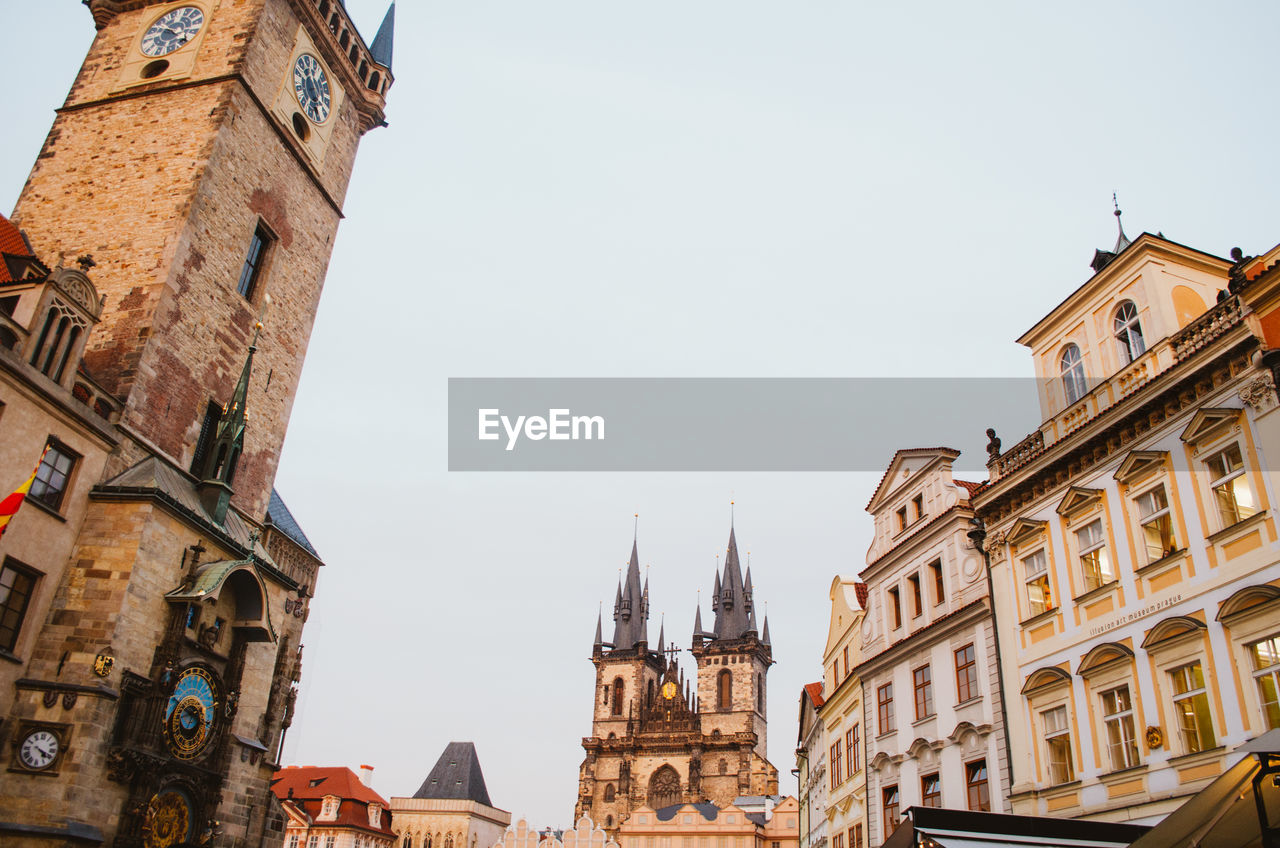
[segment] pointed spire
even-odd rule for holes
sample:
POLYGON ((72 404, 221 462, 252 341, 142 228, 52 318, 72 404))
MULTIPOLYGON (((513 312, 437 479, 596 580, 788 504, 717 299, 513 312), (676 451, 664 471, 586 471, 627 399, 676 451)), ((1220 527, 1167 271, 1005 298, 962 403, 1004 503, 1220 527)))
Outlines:
POLYGON ((721 585, 718 558, 717 554, 717 566, 715 574, 714 585, 712 596, 712 608, 713 612, 718 611, 721 591, 721 585))
POLYGON ((763 631, 762 633, 761 640, 764 645, 771 645, 769 622, 766 614, 764 621, 763 631))
POLYGON ((593 649, 597 651, 601 650, 603 646, 602 631, 602 610, 598 614, 597 623, 593 645, 593 649))
POLYGON ((660 623, 660 629, 657 646, 657 651, 660 655, 664 652, 665 620, 664 616, 660 623))
POLYGON ((700 636, 702 632, 702 626, 700 610, 700 603, 695 613, 694 632, 695 638, 700 636))
POLYGON ((758 633, 757 621, 754 609, 751 609, 749 615, 747 628, 747 632, 752 633, 758 633))
POLYGON ((1118 206, 1118 202, 1115 191, 1113 195, 1114 216, 1116 217, 1118 229, 1118 237, 1112 252, 1118 255, 1133 242, 1125 234, 1121 219, 1122 213, 1118 206))
POLYGON ((392 64, 395 12, 395 4, 394 0, 389 7, 370 47, 370 52, 374 61, 390 69, 392 64))
MULTIPOLYGON (((224 521, 232 492, 231 486, 244 442, 244 433, 248 420, 247 401, 253 360, 262 323, 258 321, 239 377, 230 400, 224 406, 216 428, 214 438, 207 450, 200 473, 199 493, 206 510, 218 525, 224 521)), ((264 311, 268 302, 264 300, 264 311)))
POLYGON ((750 623, 749 618, 751 611, 743 581, 743 577, 736 540, 736 531, 731 528, 722 577, 719 579, 716 594, 714 635, 715 639, 738 639, 748 631, 750 623))

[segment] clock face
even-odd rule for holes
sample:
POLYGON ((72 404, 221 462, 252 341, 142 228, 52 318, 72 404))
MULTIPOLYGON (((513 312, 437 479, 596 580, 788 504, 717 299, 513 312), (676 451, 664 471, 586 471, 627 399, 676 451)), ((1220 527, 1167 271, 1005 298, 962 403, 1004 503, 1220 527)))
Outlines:
POLYGON ((183 671, 175 684, 167 705, 164 728, 166 741, 172 754, 179 759, 192 759, 199 755, 212 739, 218 704, 216 681, 206 669, 193 667, 183 671))
POLYGON ((20 744, 19 751, 19 758, 22 764, 30 769, 37 770, 46 768, 53 764, 57 756, 59 748, 59 740, 57 736, 48 730, 38 729, 27 734, 20 744))
POLYGON ((168 55, 183 47, 193 39, 204 23, 204 15, 200 9, 190 6, 186 6, 169 11, 152 24, 143 36, 140 48, 145 55, 155 57, 168 55))
POLYGON ((192 805, 186 794, 177 789, 166 789, 153 796, 149 803, 143 827, 144 848, 168 848, 173 845, 189 841, 193 834, 194 813, 192 805))
POLYGON ((318 124, 324 122, 330 114, 331 98, 328 79, 318 59, 309 54, 303 54, 296 60, 293 71, 294 90, 299 103, 310 120, 318 124))

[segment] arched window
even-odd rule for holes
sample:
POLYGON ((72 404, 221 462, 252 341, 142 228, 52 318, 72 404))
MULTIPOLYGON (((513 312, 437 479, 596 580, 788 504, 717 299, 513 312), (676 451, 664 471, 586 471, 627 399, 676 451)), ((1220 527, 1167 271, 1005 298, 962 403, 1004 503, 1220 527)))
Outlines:
POLYGON ((719 710, 727 710, 731 708, 732 704, 732 673, 726 669, 720 672, 717 679, 717 705, 719 710))
POLYGON ((613 688, 613 692, 612 715, 619 716, 623 715, 624 684, 622 678, 619 677, 614 679, 613 688))
POLYGON ((444 848, 454 848, 454 841, 452 833, 450 833, 445 835, 444 842, 444 848))
POLYGON ((1066 399, 1068 404, 1074 403, 1082 398, 1086 392, 1086 388, 1083 362, 1080 350, 1075 344, 1069 344, 1063 350, 1060 361, 1061 378, 1066 399))
POLYGON ((613 784, 611 783, 606 784, 604 792, 604 801, 609 802, 613 802, 616 797, 616 791, 613 784))
POLYGON ((764 710, 763 679, 762 675, 758 674, 756 676, 756 705, 757 711, 763 714, 764 710))
POLYGON ((1127 364, 1137 358, 1145 352, 1145 343, 1136 306, 1132 301, 1124 301, 1118 308, 1114 317, 1114 331, 1117 341, 1122 364, 1127 364))
POLYGON ((650 680, 647 685, 646 700, 646 706, 651 706, 654 699, 654 681, 650 680))
POLYGON ((413 839, 410 834, 406 833, 403 839, 403 848, 413 848, 413 839))
POLYGON ((612 815, 606 815, 606 828, 613 828, 613 819, 612 815))
POLYGON ((649 782, 648 803, 650 807, 656 810, 679 803, 681 796, 680 778, 677 772, 669 765, 665 765, 654 773, 649 782))

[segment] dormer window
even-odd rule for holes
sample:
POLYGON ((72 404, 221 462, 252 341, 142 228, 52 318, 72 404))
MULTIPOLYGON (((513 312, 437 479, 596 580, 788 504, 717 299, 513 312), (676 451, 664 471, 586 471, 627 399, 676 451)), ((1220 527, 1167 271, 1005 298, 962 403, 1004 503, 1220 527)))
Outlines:
POLYGON ((380 829, 381 825, 381 818, 382 808, 380 804, 375 803, 371 803, 368 807, 369 824, 371 828, 380 829))
POLYGON ((330 795, 324 797, 319 818, 325 820, 329 820, 336 819, 340 802, 340 797, 330 795))
POLYGON ((1074 344, 1069 344, 1063 349, 1060 360, 1060 371, 1066 401, 1069 405, 1081 399, 1086 393, 1086 387, 1083 362, 1080 348, 1074 344))
POLYGON ((1114 317, 1114 332, 1118 345, 1121 364, 1127 364, 1135 360, 1145 352, 1145 343, 1135 304, 1131 301, 1124 301, 1118 308, 1114 317))

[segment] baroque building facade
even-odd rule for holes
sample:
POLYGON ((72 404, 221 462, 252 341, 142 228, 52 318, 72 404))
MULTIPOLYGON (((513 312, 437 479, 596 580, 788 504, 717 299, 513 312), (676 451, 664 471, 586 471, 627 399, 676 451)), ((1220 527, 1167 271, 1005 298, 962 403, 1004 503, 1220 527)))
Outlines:
POLYGON ((926 806, 999 813, 1009 809, 1003 702, 998 669, 1000 661, 982 551, 970 540, 971 495, 980 486, 953 478, 952 467, 960 452, 945 448, 898 450, 866 508, 874 520, 874 536, 861 577, 867 583, 868 611, 861 621, 860 662, 850 671, 862 681, 865 741, 866 799, 869 845, 881 845, 888 839, 909 807, 926 806))
POLYGON ((1147 233, 1130 242, 1122 230, 1114 250, 1096 253, 1092 277, 1018 340, 1033 352, 1043 423, 1024 440, 1004 451, 992 440, 988 483, 971 501, 985 528, 1010 710, 1011 802, 1016 813, 1155 823, 1224 771, 1238 745, 1280 724, 1280 544, 1276 528, 1276 463, 1280 453, 1280 425, 1272 363, 1275 269, 1280 247, 1261 257, 1220 258, 1147 233))
POLYGON ((735 803, 722 806, 710 803, 679 804, 655 810, 647 806, 638 807, 619 829, 618 843, 621 848, 645 848, 649 846, 702 845, 720 848, 799 848, 799 807, 796 799, 790 796, 783 798, 744 798, 735 803))
POLYGON ((822 683, 816 682, 801 687, 796 754, 799 816, 799 848, 825 848, 827 840, 826 811, 827 807, 825 742, 827 738, 819 711, 824 702, 822 683))
POLYGON ((273 778, 272 789, 285 817, 284 848, 308 848, 311 844, 328 848, 393 848, 395 836, 391 828, 391 815, 386 800, 371 788, 372 768, 363 765, 360 777, 346 767, 291 766, 277 772, 273 778))
POLYGON ((2 537, 0 707, 7 769, 0 773, 0 839, 7 845, 259 844, 275 808, 269 785, 290 722, 300 666, 300 636, 321 561, 274 489, 273 480, 357 146, 364 132, 381 125, 391 71, 392 14, 368 47, 339 3, 328 0, 89 0, 97 35, 17 202, 11 221, 0 219, 0 404, 0 469, 10 490, 37 469, 29 497, 2 537))
POLYGON ((811 814, 821 817, 823 833, 832 848, 864 848, 867 829, 867 792, 865 746, 864 688, 856 670, 862 659, 862 628, 868 600, 868 585, 843 576, 835 576, 829 590, 830 616, 827 639, 823 655, 824 676, 817 716, 822 729, 820 763, 825 763, 825 789, 815 795, 826 798, 824 808, 811 814))
POLYGON ((777 769, 767 760, 767 673, 773 661, 767 620, 758 628, 749 566, 743 576, 735 535, 731 529, 723 571, 715 574, 712 607, 715 621, 711 630, 703 630, 701 609, 696 610, 691 651, 697 666, 696 680, 687 681, 676 659, 677 649, 665 647, 665 634, 660 632, 655 650, 648 646, 649 599, 647 581, 641 585, 637 547, 634 543, 625 579, 616 592, 612 641, 604 642, 602 621, 598 621, 591 659, 596 668, 591 736, 584 738, 575 817, 588 815, 612 835, 631 812, 643 805, 656 809, 679 803, 705 802, 728 804, 739 796, 777 794, 777 769))

